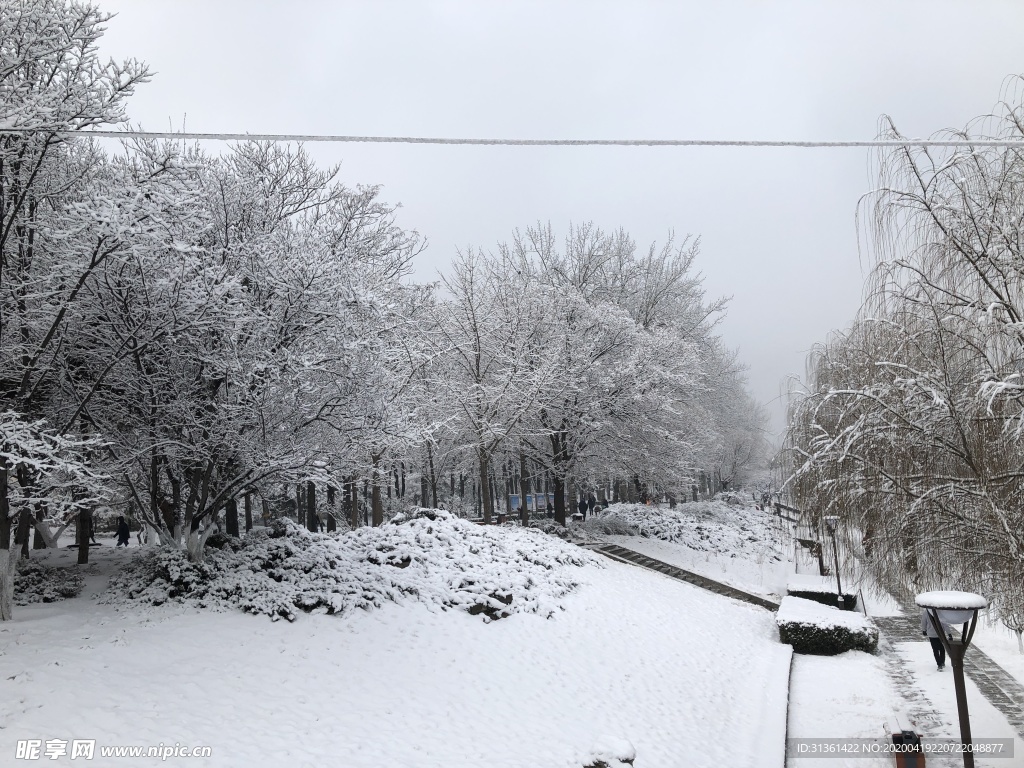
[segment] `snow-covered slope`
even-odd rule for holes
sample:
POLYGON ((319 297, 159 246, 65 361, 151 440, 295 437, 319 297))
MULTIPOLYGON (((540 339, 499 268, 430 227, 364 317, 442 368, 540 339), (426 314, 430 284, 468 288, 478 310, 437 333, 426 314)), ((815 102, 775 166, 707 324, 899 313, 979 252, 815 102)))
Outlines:
MULTIPOLYGON (((132 555, 101 546, 82 597, 20 608, 14 621, 0 627, 0 673, 9 695, 0 698, 0 756, 14 756, 17 739, 96 739, 98 745, 210 745, 214 757, 186 761, 194 766, 278 766, 413 767, 578 768, 631 743, 638 768, 733 765, 781 765, 789 649, 777 642, 772 614, 632 566, 618 564, 566 566, 580 586, 559 598, 564 611, 519 613, 489 624, 463 611, 411 599, 334 616, 299 613, 295 622, 269 622, 234 610, 214 612, 171 601, 161 606, 99 604, 100 579, 132 555)), ((490 528, 513 548, 516 533, 490 528)), ((77 764, 64 757, 51 764, 77 764)))
POLYGON ((717 501, 683 503, 676 507, 616 504, 592 522, 588 520, 586 527, 596 533, 603 529, 620 530, 623 524, 632 531, 632 535, 606 535, 602 538, 660 560, 751 592, 778 597, 784 595, 787 578, 792 572, 792 534, 788 523, 766 511, 717 501))

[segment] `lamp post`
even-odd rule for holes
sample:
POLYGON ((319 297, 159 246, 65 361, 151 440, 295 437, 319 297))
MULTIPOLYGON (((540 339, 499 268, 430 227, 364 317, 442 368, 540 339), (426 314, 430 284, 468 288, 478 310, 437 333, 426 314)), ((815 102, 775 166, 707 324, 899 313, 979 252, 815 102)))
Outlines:
POLYGON ((964 768, 974 768, 974 758, 972 750, 972 739, 964 678, 963 663, 965 652, 970 643, 976 628, 978 611, 988 605, 987 599, 978 594, 956 591, 937 591, 919 594, 916 599, 916 604, 926 610, 931 622, 949 657, 952 667, 963 750, 964 768), (953 641, 943 630, 943 625, 962 624, 961 638, 953 641))
POLYGON ((835 565, 835 571, 837 583, 837 603, 841 609, 845 609, 845 602, 841 585, 838 551, 836 540, 836 532, 839 520, 839 516, 830 515, 823 518, 831 536, 835 565))

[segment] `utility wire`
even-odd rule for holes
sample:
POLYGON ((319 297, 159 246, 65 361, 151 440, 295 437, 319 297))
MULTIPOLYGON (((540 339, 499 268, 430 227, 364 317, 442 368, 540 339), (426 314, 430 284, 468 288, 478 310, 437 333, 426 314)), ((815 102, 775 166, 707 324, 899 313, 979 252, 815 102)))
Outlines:
POLYGON ((946 147, 1024 147, 1024 140, 980 139, 976 140, 896 139, 833 141, 692 139, 534 139, 361 136, 310 134, 203 133, 195 132, 165 132, 126 130, 55 130, 44 127, 0 128, 0 135, 32 133, 45 133, 65 137, 141 138, 160 139, 189 139, 209 141, 251 141, 322 143, 353 143, 504 146, 571 146, 576 147, 599 146, 672 147, 756 147, 795 148, 946 147))

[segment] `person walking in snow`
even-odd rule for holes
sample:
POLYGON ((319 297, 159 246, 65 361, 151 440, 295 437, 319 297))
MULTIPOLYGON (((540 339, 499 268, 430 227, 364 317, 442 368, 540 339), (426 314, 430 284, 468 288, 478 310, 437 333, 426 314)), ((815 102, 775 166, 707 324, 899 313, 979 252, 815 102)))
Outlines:
POLYGON ((117 535, 117 547, 124 546, 127 548, 129 544, 130 529, 128 524, 123 516, 118 516, 117 535))
POLYGON ((584 522, 585 522, 588 509, 586 498, 581 498, 577 506, 578 510, 581 515, 584 522))
MULTIPOLYGON (((941 638, 937 633, 927 609, 922 609, 921 626, 922 634, 928 637, 937 666, 938 671, 944 671, 946 652, 941 638)), ((944 623, 939 623, 944 634, 952 641, 952 636, 950 626, 944 623)))

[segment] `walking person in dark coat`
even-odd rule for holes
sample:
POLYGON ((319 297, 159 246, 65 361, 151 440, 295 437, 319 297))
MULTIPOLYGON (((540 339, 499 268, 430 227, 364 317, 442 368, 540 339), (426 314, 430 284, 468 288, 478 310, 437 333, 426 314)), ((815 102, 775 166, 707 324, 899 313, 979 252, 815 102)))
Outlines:
MULTIPOLYGON (((930 617, 927 609, 922 609, 921 626, 922 634, 928 637, 930 643, 932 648, 938 671, 944 671, 946 652, 942 640, 937 633, 930 617)), ((944 623, 939 623, 944 634, 950 639, 952 639, 950 627, 944 623)))
POLYGON ((578 510, 582 517, 584 522, 586 520, 586 516, 588 508, 587 501, 583 498, 581 498, 578 504, 578 510))
POLYGON ((592 515, 594 511, 596 504, 596 498, 592 493, 587 500, 587 512, 592 515))
POLYGON ((128 524, 123 516, 118 516, 117 537, 117 547, 124 546, 127 548, 129 544, 130 529, 128 524))

